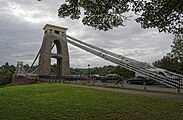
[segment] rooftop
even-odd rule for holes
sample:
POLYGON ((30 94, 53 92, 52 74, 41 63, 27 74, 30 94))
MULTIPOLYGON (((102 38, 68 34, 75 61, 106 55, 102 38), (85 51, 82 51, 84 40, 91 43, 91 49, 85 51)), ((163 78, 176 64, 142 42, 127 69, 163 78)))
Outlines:
POLYGON ((43 29, 44 30, 49 27, 54 28, 61 29, 64 30, 62 29, 66 30, 69 28, 67 28, 58 26, 49 24, 46 24, 43 29))

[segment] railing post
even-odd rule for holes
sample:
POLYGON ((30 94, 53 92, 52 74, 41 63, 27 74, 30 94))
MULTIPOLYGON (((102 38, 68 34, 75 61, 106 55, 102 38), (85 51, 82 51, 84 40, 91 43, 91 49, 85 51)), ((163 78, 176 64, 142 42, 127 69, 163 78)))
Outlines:
POLYGON ((181 85, 180 87, 181 83, 180 84, 181 80, 179 78, 178 85, 177 92, 180 93, 180 89, 181 85))
POLYGON ((145 91, 146 89, 146 83, 144 79, 143 83, 143 87, 145 91))

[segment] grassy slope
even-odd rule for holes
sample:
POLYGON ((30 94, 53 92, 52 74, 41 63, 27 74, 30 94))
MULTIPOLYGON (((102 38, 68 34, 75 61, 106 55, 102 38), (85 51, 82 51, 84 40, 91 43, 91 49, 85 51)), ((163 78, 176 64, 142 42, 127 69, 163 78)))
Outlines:
POLYGON ((96 119, 100 120, 105 119, 113 119, 136 120, 145 120, 149 119, 160 120, 183 120, 183 101, 176 101, 161 99, 157 99, 146 97, 137 96, 118 93, 105 91, 100 91, 81 88, 77 88, 64 86, 60 84, 33 84, 35 85, 16 86, 12 86, 8 87, 0 88, 0 120, 6 119, 11 120, 23 120, 38 119, 42 120, 55 119, 69 119, 67 120, 76 119, 96 119))

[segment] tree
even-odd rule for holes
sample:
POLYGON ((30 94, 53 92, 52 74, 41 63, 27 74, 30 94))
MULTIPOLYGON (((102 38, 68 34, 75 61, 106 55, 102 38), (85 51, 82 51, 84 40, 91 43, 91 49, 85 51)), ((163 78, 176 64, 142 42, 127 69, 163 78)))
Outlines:
POLYGON ((172 47, 172 51, 169 53, 168 54, 169 57, 173 59, 175 59, 173 60, 179 63, 183 63, 183 36, 179 35, 175 37, 173 41, 173 45, 170 47, 172 47))
POLYGON ((9 69, 10 67, 8 62, 6 62, 4 66, 3 64, 2 67, 4 69, 9 69))
POLYGON ((135 73, 127 69, 123 68, 119 66, 115 66, 111 71, 111 73, 118 74, 123 77, 125 78, 129 78, 134 77, 135 73))
POLYGON ((29 64, 26 64, 23 66, 25 70, 26 71, 30 68, 29 64))
POLYGON ((50 74, 57 75, 57 64, 53 63, 55 64, 51 65, 50 72, 50 74))
POLYGON ((161 68, 174 72, 176 72, 176 65, 174 60, 167 56, 164 56, 163 58, 154 62, 153 65, 159 68, 161 68))
POLYGON ((142 12, 141 16, 136 19, 137 22, 141 23, 141 26, 144 28, 153 28, 157 27, 159 30, 159 32, 163 32, 161 31, 177 34, 183 34, 183 20, 182 22, 183 14, 183 1, 181 0, 150 0, 149 2, 145 2, 145 3, 141 10, 136 10, 142 12))
POLYGON ((15 69, 16 69, 14 65, 9 65, 9 64, 7 61, 4 66, 3 64, 2 67, 0 70, 0 86, 3 85, 5 85, 11 83, 12 76, 15 71, 15 69))
POLYGON ((183 74, 183 37, 181 36, 176 36, 173 41, 173 45, 170 47, 172 47, 172 51, 165 56, 160 60, 154 62, 153 65, 157 67, 163 68, 171 71, 174 72, 181 74, 183 74))
POLYGON ((84 25, 90 26, 95 28, 96 29, 102 30, 106 31, 115 27, 121 26, 125 26, 125 21, 129 19, 130 15, 129 16, 127 12, 132 11, 139 16, 136 20, 139 24, 140 23, 143 28, 148 28, 157 27, 159 30, 159 32, 163 32, 162 31, 171 33, 176 34, 183 34, 183 24, 182 20, 183 14, 183 4, 182 0, 66 0, 66 2, 59 7, 58 12, 58 16, 61 18, 69 17, 72 19, 80 19, 82 15, 82 21, 84 25))
POLYGON ((11 83, 12 76, 12 72, 8 69, 3 69, 0 73, 0 86, 3 85, 5 85, 11 83))

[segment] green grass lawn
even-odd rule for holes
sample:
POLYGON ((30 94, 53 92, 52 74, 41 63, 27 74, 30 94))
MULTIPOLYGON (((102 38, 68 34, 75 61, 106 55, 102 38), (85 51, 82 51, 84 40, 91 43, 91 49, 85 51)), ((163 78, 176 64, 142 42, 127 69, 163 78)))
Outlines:
POLYGON ((147 97, 138 96, 106 91, 101 91, 90 89, 79 88, 66 86, 58 83, 50 84, 44 83, 46 84, 39 84, 19 86, 12 86, 0 88, 0 120, 47 120, 60 120, 64 119, 73 120, 85 119, 92 120, 126 120, 179 120, 183 120, 183 101, 177 101, 162 99, 158 99, 147 97))

